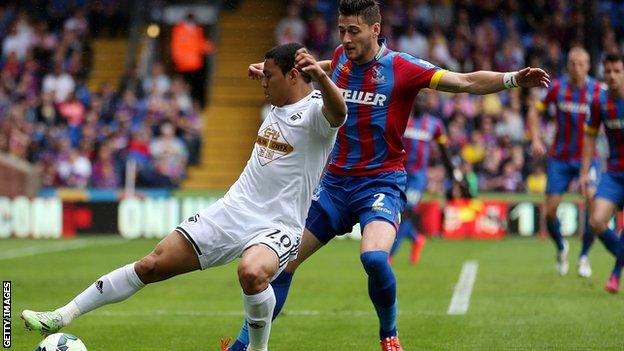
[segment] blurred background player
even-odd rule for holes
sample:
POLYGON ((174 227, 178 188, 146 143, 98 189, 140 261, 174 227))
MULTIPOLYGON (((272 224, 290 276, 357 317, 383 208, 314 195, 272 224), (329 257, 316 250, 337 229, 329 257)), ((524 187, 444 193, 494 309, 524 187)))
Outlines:
POLYGON ((23 311, 21 315, 29 329, 53 334, 80 316, 102 306, 127 299, 148 284, 162 281, 181 274, 226 264, 240 257, 238 276, 242 290, 246 322, 253 326, 249 334, 250 350, 257 351, 267 350, 275 299, 273 289, 269 283, 297 253, 308 205, 336 139, 337 129, 346 120, 346 106, 336 86, 301 44, 286 44, 272 49, 266 53, 262 86, 273 107, 260 128, 250 159, 239 178, 220 200, 185 220, 156 246, 154 251, 137 262, 128 264, 101 277, 66 305, 56 310, 47 312, 23 311), (318 83, 320 92, 312 88, 311 78, 318 83), (276 197, 277 191, 284 195, 276 197), (294 68, 296 61, 299 69, 294 68))
MULTIPOLYGON (((600 82, 589 76, 590 58, 586 50, 580 47, 574 47, 568 53, 567 74, 554 81, 543 99, 529 109, 528 118, 532 141, 532 150, 535 157, 540 157, 545 154, 546 150, 542 139, 540 115, 552 106, 557 127, 553 142, 549 152, 547 172, 547 182, 545 206, 547 229, 556 246, 556 269, 560 275, 566 275, 569 269, 568 257, 569 245, 561 233, 561 225, 557 216, 557 209, 561 201, 563 193, 567 191, 570 184, 574 179, 578 178, 581 165, 581 155, 583 147, 583 124, 590 112, 591 101, 597 96, 600 89, 600 82)), ((592 273, 588 254, 594 239, 588 228, 587 211, 582 236, 582 245, 577 265, 578 273, 581 277, 589 277, 592 273)), ((600 169, 600 164, 598 158, 594 157, 591 165, 587 199, 591 199, 595 191, 596 178, 600 169)))
POLYGON ((446 147, 447 137, 443 122, 436 116, 427 111, 426 100, 426 94, 422 93, 417 97, 403 137, 403 142, 406 154, 405 161, 405 169, 407 173, 406 202, 406 207, 402 214, 397 236, 390 252, 390 263, 405 237, 412 239, 412 248, 410 253, 409 262, 413 264, 418 262, 421 251, 426 242, 426 237, 418 234, 419 221, 415 210, 427 188, 427 171, 432 143, 437 142, 445 167, 450 175, 461 176, 461 172, 452 166, 446 147))
MULTIPOLYGON (((585 125, 585 134, 583 148, 581 175, 581 181, 589 179, 591 173, 590 168, 596 145, 596 139, 600 126, 604 125, 609 145, 609 157, 607 161, 607 170, 603 173, 591 204, 589 220, 589 228, 592 233, 598 235, 605 246, 616 258, 616 264, 605 286, 606 290, 612 293, 619 293, 621 271, 624 264, 624 236, 618 237, 614 230, 609 228, 609 222, 617 209, 624 207, 624 57, 620 54, 608 54, 603 61, 604 75, 608 90, 602 90, 593 103, 591 114, 585 125)), ((587 194, 588 188, 581 182, 583 192, 587 194)))
MULTIPOLYGON (((542 69, 526 68, 518 72, 501 73, 482 71, 464 74, 445 71, 423 60, 388 49, 381 37, 381 17, 377 0, 342 0, 339 4, 338 28, 342 45, 336 49, 332 61, 322 62, 327 71, 332 71, 332 78, 343 92, 349 111, 345 125, 340 128, 331 161, 312 202, 298 256, 273 283, 278 300, 275 311, 276 316, 283 306, 295 271, 300 264, 336 236, 350 232, 356 223, 361 223, 362 237, 360 260, 368 276, 368 293, 379 320, 380 347, 384 351, 401 351, 397 328, 396 278, 388 260, 405 203, 406 175, 404 169, 404 152, 401 138, 405 130, 414 99, 422 87, 451 92, 465 92, 479 94, 487 94, 521 86, 525 87, 548 86, 549 77, 542 69)), ((230 351, 246 350, 247 338, 246 324, 230 351)), ((252 64, 249 69, 250 77, 261 78, 262 64, 252 64)))

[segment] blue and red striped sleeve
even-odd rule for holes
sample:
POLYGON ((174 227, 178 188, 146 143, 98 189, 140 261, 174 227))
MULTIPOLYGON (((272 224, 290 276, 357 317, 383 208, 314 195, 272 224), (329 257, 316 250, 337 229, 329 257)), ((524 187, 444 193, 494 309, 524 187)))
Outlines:
POLYGON ((410 95, 416 95, 421 88, 437 88, 439 80, 445 71, 434 65, 428 62, 405 53, 399 53, 395 57, 395 79, 397 82, 397 86, 401 86, 410 95))

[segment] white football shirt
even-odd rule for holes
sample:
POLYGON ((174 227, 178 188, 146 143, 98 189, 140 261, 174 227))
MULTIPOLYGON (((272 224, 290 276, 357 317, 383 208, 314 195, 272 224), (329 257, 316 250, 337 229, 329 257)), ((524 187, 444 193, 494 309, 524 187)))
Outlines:
POLYGON ((322 113, 323 102, 320 91, 314 90, 311 94, 293 104, 280 107, 272 106, 259 131, 252 154, 239 178, 231 187, 223 198, 224 205, 243 221, 250 221, 244 225, 250 231, 266 228, 276 228, 298 236, 302 235, 313 192, 319 181, 336 138, 338 127, 333 128, 322 113))

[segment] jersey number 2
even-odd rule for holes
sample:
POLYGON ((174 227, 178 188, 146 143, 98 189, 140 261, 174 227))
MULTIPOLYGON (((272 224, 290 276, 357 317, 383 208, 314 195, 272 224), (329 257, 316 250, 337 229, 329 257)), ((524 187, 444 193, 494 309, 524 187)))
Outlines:
POLYGON ((372 205, 373 208, 378 207, 384 207, 384 205, 383 201, 385 198, 385 194, 381 193, 377 193, 379 194, 375 194, 374 196, 376 199, 372 205))

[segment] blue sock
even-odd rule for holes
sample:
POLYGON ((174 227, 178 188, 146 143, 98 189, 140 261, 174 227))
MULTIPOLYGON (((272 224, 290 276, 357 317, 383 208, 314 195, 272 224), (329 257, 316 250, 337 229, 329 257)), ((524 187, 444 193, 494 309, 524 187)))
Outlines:
POLYGON ((402 221, 399 227, 397 234, 397 236, 390 252, 390 256, 395 256, 396 252, 400 246, 405 237, 410 235, 410 232, 412 228, 411 222, 407 219, 404 221, 402 221))
POLYGON ((368 282, 369 296, 374 306, 378 316, 380 324, 380 339, 382 340, 388 337, 397 335, 397 325, 396 321, 397 313, 396 284, 396 280, 391 267, 388 263, 388 252, 380 251, 363 252, 360 256, 363 266, 368 275, 368 282))
POLYGON ((590 231, 589 226, 589 215, 588 211, 586 211, 585 218, 585 222, 584 231, 582 237, 582 247, 581 251, 580 256, 587 256, 595 238, 592 232, 590 231))
POLYGON ((547 218, 546 222, 548 233, 555 243, 559 251, 563 250, 564 246, 563 242, 563 238, 560 229, 560 222, 558 218, 553 219, 555 220, 550 220, 547 218))
POLYGON ((607 249, 610 252, 617 258, 619 255, 620 242, 618 237, 613 230, 607 228, 600 236, 599 234, 599 239, 604 245, 607 249))
MULTIPOLYGON (((271 282, 274 292, 276 300, 276 303, 273 314, 273 320, 279 315, 285 303, 294 273, 283 271, 275 280, 271 282)), ((237 338, 232 346, 230 346, 229 351, 246 351, 249 343, 248 327, 246 322, 244 322, 237 338)))
POLYGON ((619 251, 614 268, 612 272, 612 276, 613 274, 619 278, 621 276, 621 272, 624 265, 624 236, 621 232, 620 234, 619 241, 620 244, 619 251))

